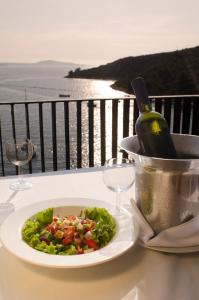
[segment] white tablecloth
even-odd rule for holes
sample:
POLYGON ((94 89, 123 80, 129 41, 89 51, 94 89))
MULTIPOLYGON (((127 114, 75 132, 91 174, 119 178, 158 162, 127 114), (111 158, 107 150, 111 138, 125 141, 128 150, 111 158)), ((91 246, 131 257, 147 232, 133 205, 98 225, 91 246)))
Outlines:
MULTIPOLYGON (((87 268, 77 269, 53 269, 36 266, 24 262, 8 252, 4 247, 0 247, 0 300, 60 300, 64 299, 79 300, 120 300, 194 300, 199 299, 199 286, 198 282, 199 274, 199 254, 167 254, 145 249, 136 244, 126 253, 120 257, 104 264, 87 268)), ((99 199, 105 201, 114 201, 114 193, 108 190, 103 183, 101 170, 89 169, 88 172, 56 172, 29 176, 29 180, 33 183, 32 189, 22 192, 14 192, 9 189, 9 183, 14 179, 10 177, 0 179, 0 201, 3 202, 9 199, 15 204, 16 209, 33 202, 48 199, 68 197, 79 197, 99 199)), ((133 192, 132 189, 122 195, 124 203, 128 205, 129 199, 133 192)))

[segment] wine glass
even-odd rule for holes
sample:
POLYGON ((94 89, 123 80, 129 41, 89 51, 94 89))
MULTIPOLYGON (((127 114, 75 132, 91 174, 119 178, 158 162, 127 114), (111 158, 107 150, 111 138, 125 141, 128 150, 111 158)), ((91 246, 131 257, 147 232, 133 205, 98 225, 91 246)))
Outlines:
POLYGON ((116 192, 116 201, 115 210, 116 214, 120 214, 121 210, 121 202, 120 200, 121 196, 121 192, 127 191, 133 184, 134 183, 135 175, 134 169, 135 165, 134 161, 130 159, 124 158, 109 158, 105 163, 103 173, 103 180, 106 186, 112 191, 116 192))
POLYGON ((24 139, 26 140, 18 141, 16 142, 15 140, 6 144, 6 153, 8 160, 18 168, 18 180, 14 182, 10 185, 10 189, 20 191, 28 189, 32 187, 32 184, 29 182, 24 180, 22 176, 21 167, 22 166, 26 164, 31 160, 33 155, 34 147, 32 143, 29 139, 24 139))

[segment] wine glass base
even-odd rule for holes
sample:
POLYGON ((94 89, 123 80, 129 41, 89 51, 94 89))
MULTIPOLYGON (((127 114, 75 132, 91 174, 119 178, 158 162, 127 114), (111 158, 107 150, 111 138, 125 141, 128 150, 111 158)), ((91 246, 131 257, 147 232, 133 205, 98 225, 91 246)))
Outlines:
POLYGON ((20 181, 16 181, 14 182, 9 186, 11 190, 17 191, 21 191, 29 189, 32 187, 32 183, 26 181, 18 182, 20 181))

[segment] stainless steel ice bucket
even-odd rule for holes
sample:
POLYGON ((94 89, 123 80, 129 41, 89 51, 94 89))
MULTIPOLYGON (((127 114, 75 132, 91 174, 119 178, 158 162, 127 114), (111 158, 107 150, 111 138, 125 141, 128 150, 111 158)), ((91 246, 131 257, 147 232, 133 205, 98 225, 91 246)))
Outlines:
POLYGON ((137 136, 128 137, 123 139, 120 144, 121 148, 131 155, 136 163, 135 190, 135 199, 140 209, 148 222, 152 227, 156 233, 158 233, 165 229, 182 223, 199 214, 199 136, 176 134, 172 134, 172 138, 174 142, 176 149, 180 159, 164 159, 144 156, 139 154, 139 145, 137 136))

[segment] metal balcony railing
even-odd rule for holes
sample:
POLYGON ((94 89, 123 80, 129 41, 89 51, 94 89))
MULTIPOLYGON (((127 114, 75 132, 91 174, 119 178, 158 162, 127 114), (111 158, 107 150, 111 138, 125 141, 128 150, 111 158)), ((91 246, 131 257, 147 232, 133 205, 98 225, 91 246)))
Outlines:
MULTIPOLYGON (((103 165, 105 161, 108 157, 116 157, 119 155, 126 155, 119 152, 118 143, 121 138, 135 134, 134 126, 139 113, 134 97, 128 98, 110 99, 74 100, 37 101, 15 102, 0 102, 0 176, 16 174, 17 170, 8 161, 5 154, 5 143, 12 138, 17 139, 27 138, 31 139, 35 146, 36 154, 28 166, 24 168, 26 173, 30 173, 52 171, 75 168, 89 167, 103 165)), ((171 132, 189 134, 199 135, 199 95, 186 95, 182 96, 158 96, 150 97, 155 110, 161 112, 167 120, 171 132)))

